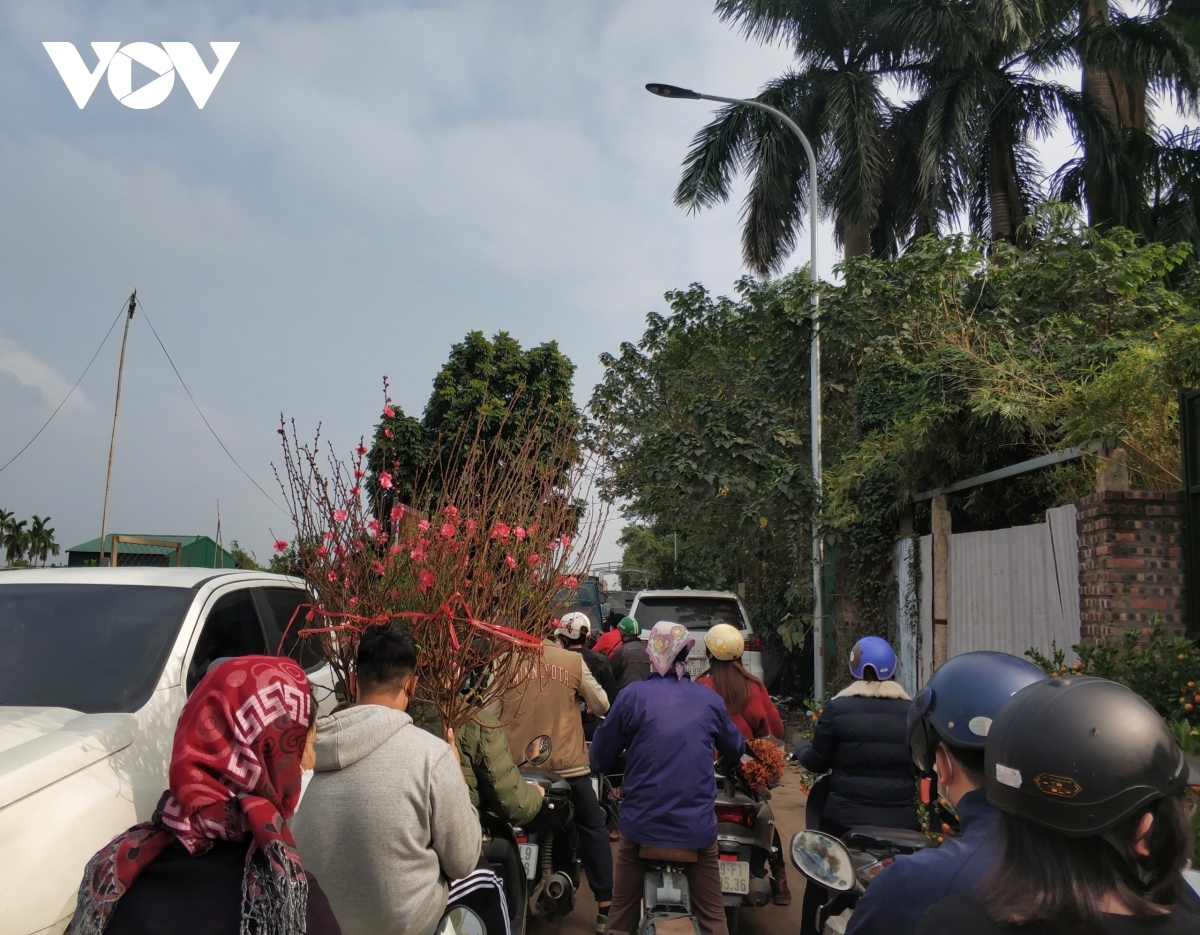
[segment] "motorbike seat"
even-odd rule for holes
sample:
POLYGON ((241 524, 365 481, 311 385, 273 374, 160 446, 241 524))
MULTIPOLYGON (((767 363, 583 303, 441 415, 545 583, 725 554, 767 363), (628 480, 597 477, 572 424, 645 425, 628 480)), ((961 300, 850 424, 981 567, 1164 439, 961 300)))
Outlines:
POLYGON ((845 843, 858 849, 867 850, 885 848, 904 852, 921 849, 930 846, 930 841, 923 833, 906 829, 871 826, 859 826, 851 829, 844 838, 845 843))
POLYGON ((644 860, 655 861, 660 861, 668 863, 696 863, 698 859, 698 851, 691 849, 657 847, 642 845, 639 849, 639 857, 644 860))

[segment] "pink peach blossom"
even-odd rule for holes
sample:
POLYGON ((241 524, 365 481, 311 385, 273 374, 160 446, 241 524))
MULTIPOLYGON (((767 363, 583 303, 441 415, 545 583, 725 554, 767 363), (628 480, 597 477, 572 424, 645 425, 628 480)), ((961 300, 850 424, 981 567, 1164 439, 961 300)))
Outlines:
POLYGON ((327 580, 330 582, 336 582, 338 579, 336 572, 330 571, 327 576, 327 580))
POLYGON ((348 517, 348 514, 346 510, 340 509, 334 512, 333 517, 336 522, 345 522, 348 517))
POLYGON ((316 550, 316 554, 321 557, 328 555, 328 550, 325 546, 321 546, 316 550))
POLYGON ((394 555, 403 552, 403 547, 399 544, 393 544, 390 548, 390 553, 394 555))
POLYGON ((578 586, 578 578, 575 576, 567 576, 563 581, 564 586, 568 588, 573 589, 578 586))
POLYGON ((372 560, 370 567, 373 572, 379 575, 383 575, 385 570, 382 563, 377 560, 372 560))
POLYGON ((393 486, 393 479, 391 474, 387 472, 381 472, 378 476, 378 482, 381 488, 386 489, 391 489, 393 486))
POLYGON ((419 527, 422 531, 426 531, 430 529, 430 521, 423 519, 418 523, 419 527))
POLYGON ((394 418, 395 412, 393 408, 389 406, 385 406, 383 409, 383 416, 389 419, 394 418))
POLYGON ((529 555, 528 560, 527 560, 530 567, 536 567, 540 560, 540 556, 536 553, 529 555))
POLYGON ((526 537, 526 530, 524 527, 518 526, 513 531, 514 534, 519 541, 523 541, 526 537))
POLYGON ((357 486, 352 486, 348 491, 351 496, 356 498, 360 496, 361 492, 361 488, 357 486))
POLYGON ((385 428, 384 431, 385 436, 389 439, 393 439, 394 435, 392 429, 388 428, 385 428))
POLYGON ((517 564, 516 560, 512 556, 511 554, 506 554, 505 559, 506 564, 511 568, 516 568, 517 564))
POLYGON ((405 514, 405 507, 402 505, 396 505, 391 508, 389 515, 390 519, 394 522, 403 518, 405 514))
POLYGON ((453 505, 451 505, 444 508, 443 513, 450 522, 458 522, 459 512, 457 507, 453 505))
POLYGON ((359 457, 364 456, 368 453, 368 449, 364 445, 360 444, 355 448, 355 452, 359 457))
POLYGON ((365 472, 360 468, 356 468, 353 473, 356 479, 360 479, 365 476, 365 472))
POLYGON ((280 553, 284 552, 288 549, 289 543, 285 540, 276 540, 274 543, 274 548, 276 552, 280 553))
POLYGON ((426 593, 435 582, 435 575, 428 569, 422 569, 418 577, 418 588, 421 593, 426 593))
POLYGON ((506 524, 502 522, 497 522, 494 526, 490 537, 494 538, 507 539, 510 533, 510 527, 506 524))
POLYGON ((440 535, 447 540, 453 538, 457 530, 454 524, 449 522, 442 525, 440 529, 440 535))

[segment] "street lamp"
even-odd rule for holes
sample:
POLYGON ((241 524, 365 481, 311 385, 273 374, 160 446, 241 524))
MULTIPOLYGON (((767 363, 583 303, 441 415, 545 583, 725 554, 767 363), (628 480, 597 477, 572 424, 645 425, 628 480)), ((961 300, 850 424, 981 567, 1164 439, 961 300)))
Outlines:
MULTIPOLYGON (((822 433, 821 397, 817 227, 819 214, 816 157, 809 140, 799 126, 785 113, 776 108, 758 101, 702 94, 692 90, 659 83, 646 84, 646 90, 661 97, 694 100, 703 100, 748 106, 770 113, 782 121, 799 139, 808 157, 810 173, 810 236, 811 248, 810 271, 812 285, 811 306, 812 338, 810 346, 810 386, 811 462, 816 506, 821 503, 822 481, 821 437, 822 433)), ((822 701, 825 688, 824 656, 823 541, 815 512, 812 527, 814 675, 813 701, 822 701)))

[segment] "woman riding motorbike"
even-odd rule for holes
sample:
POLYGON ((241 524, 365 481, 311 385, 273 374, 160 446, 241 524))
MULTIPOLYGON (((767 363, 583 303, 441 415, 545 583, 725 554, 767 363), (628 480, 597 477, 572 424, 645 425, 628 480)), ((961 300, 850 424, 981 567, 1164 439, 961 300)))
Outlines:
POLYGON ((1188 787, 1200 784, 1200 761, 1182 754, 1169 728, 1147 702, 1122 685, 1093 677, 1074 677, 1035 683, 1017 693, 998 713, 989 730, 985 753, 985 778, 988 800, 1002 811, 1001 830, 1005 848, 999 866, 976 893, 953 896, 929 909, 917 929, 917 935, 1003 935, 1009 933, 1052 935, 1078 932, 1182 934, 1200 932, 1200 902, 1181 876, 1191 851, 1190 824, 1194 807, 1188 787))
MULTIPOLYGON (((907 741, 908 694, 893 679, 896 669, 896 655, 885 639, 870 635, 859 640, 850 653, 849 666, 854 681, 826 704, 816 724, 811 745, 798 754, 803 767, 820 774, 831 771, 829 795, 817 829, 840 838, 854 826, 868 825, 919 830, 915 790, 916 776, 907 741)), ((801 935, 814 935, 816 913, 828 896, 818 885, 806 885, 801 923, 801 935)))
MULTIPOLYGON (((708 670, 697 679, 697 683, 713 689, 722 698, 733 721, 745 739, 773 737, 782 740, 784 729, 782 720, 764 684, 744 668, 741 660, 744 650, 744 640, 740 631, 730 624, 717 624, 706 633, 705 641, 708 670)), ((774 834, 769 861, 774 886, 773 903, 784 907, 790 904, 791 898, 786 878, 786 863, 777 829, 774 834)))

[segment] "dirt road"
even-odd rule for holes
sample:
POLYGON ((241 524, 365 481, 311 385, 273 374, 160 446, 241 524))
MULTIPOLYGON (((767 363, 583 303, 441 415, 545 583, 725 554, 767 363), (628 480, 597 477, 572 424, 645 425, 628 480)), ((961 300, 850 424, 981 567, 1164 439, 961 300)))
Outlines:
MULTIPOLYGON (((800 907, 803 896, 803 876, 791 866, 789 861, 787 871, 793 901, 786 908, 769 905, 759 909, 743 909, 741 919, 742 935, 794 935, 799 932, 800 907)), ((799 791, 797 772, 790 769, 785 773, 783 784, 772 792, 771 804, 785 849, 792 834, 804 827, 804 806, 807 798, 799 791)), ((574 912, 568 917, 550 924, 536 923, 530 926, 528 935, 595 935, 596 908, 592 895, 586 884, 582 884, 574 912)))

